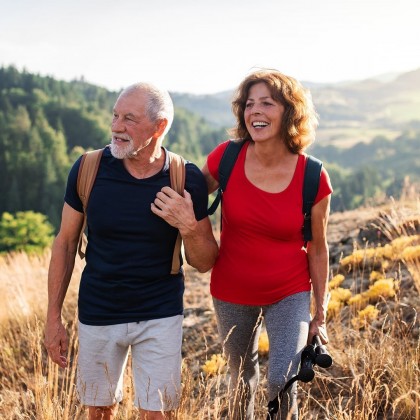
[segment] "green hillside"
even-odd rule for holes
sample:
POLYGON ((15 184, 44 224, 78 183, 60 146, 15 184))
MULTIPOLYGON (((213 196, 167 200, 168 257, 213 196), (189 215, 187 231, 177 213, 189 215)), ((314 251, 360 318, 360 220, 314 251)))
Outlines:
MULTIPOLYGON (((13 67, 0 68, 0 197, 0 215, 4 212, 33 211, 45 214, 54 226, 58 227, 68 171, 73 162, 85 149, 102 147, 109 142, 112 108, 118 93, 78 80, 67 82, 26 72, 20 72, 13 67)), ((336 130, 334 139, 317 141, 310 152, 321 158, 330 173, 334 189, 332 211, 355 208, 369 200, 382 198, 384 194, 398 196, 408 175, 413 183, 420 179, 420 165, 417 151, 420 145, 420 119, 408 119, 408 115, 416 115, 418 92, 412 85, 417 84, 419 72, 413 72, 386 83, 387 89, 383 88, 385 82, 363 83, 338 87, 313 87, 315 96, 319 98, 319 108, 321 115, 330 125, 319 130, 336 130), (407 121, 402 120, 402 111, 385 121, 384 112, 391 107, 401 109, 405 106, 407 121), (373 92, 377 92, 377 98, 360 105, 373 92), (367 142, 360 142, 357 131, 365 135, 367 142), (341 147, 344 142, 348 148, 341 147)), ((230 119, 229 91, 220 94, 202 97, 184 94, 173 94, 175 106, 175 119, 164 145, 202 166, 207 154, 219 143, 227 139, 226 128, 211 121, 208 117, 212 115, 220 121, 230 119)))
MULTIPOLYGON (((0 213, 32 210, 47 215, 52 224, 57 227, 59 222, 65 185, 70 166, 84 150, 102 147, 109 143, 112 108, 117 97, 117 92, 111 92, 80 80, 69 82, 65 82, 25 72, 19 72, 13 67, 0 68, 0 197, 0 213)), ((176 118, 170 133, 165 140, 165 144, 175 151, 194 161, 203 163, 204 157, 225 135, 223 130, 213 128, 200 117, 180 108, 175 108, 176 118)))
POLYGON ((334 189, 331 206, 333 211, 342 211, 348 209, 354 209, 369 202, 384 202, 388 196, 399 197, 402 191, 407 187, 420 185, 420 156, 418 152, 420 148, 420 130, 405 132, 393 140, 378 136, 368 143, 360 142, 351 147, 346 149, 332 145, 328 146, 314 145, 309 151, 322 160, 329 172, 334 189))

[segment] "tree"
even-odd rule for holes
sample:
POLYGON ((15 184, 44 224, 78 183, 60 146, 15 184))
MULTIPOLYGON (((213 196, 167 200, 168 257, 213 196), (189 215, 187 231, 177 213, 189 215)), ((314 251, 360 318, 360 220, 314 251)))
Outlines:
POLYGON ((3 213, 0 222, 0 252, 23 251, 31 253, 37 253, 41 251, 52 244, 54 228, 47 220, 46 216, 40 213, 36 213, 31 210, 26 212, 19 212, 12 214, 7 212, 3 213))

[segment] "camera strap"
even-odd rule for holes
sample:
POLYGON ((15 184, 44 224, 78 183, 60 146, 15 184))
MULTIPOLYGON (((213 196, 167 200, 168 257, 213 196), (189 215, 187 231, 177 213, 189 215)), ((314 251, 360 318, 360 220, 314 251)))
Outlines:
POLYGON ((277 397, 276 397, 268 403, 268 411, 267 420, 273 420, 280 407, 280 406, 283 396, 289 387, 295 382, 299 379, 299 375, 296 375, 290 379, 286 384, 284 388, 278 393, 277 397))
POLYGON ((311 381, 315 375, 314 368, 313 370, 314 365, 318 365, 324 368, 329 368, 332 364, 332 359, 325 347, 318 336, 313 336, 312 344, 308 344, 303 350, 301 356, 301 362, 299 372, 288 381, 282 390, 278 393, 277 397, 272 400, 268 403, 268 411, 267 420, 274 420, 276 414, 279 410, 284 394, 291 385, 298 380, 306 383, 311 381))

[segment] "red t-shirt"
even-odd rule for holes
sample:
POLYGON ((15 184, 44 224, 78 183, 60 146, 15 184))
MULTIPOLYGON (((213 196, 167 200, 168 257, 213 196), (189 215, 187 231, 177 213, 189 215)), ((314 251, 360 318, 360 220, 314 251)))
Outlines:
MULTIPOLYGON (((290 295, 303 291, 309 291, 311 286, 307 254, 305 249, 301 230, 303 225, 302 202, 302 195, 304 172, 306 161, 305 155, 299 155, 297 165, 292 180, 286 189, 278 193, 265 192, 252 184, 246 177, 244 168, 246 152, 250 142, 246 142, 239 155, 228 181, 222 204, 222 227, 219 256, 212 271, 210 289, 213 296, 218 299, 233 303, 252 305, 265 305, 274 303, 290 295)), ((218 181, 218 166, 228 142, 224 142, 213 150, 207 158, 207 165, 212 176, 218 181)), ((327 172, 323 169, 321 175, 318 193, 315 204, 331 193, 332 189, 327 172)))

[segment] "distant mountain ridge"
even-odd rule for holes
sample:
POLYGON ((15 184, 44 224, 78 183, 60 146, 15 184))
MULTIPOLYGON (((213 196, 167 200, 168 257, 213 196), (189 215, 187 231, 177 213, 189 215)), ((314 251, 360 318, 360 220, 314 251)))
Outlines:
MULTIPOLYGON (((381 75, 363 80, 334 83, 322 83, 302 82, 303 85, 310 89, 317 111, 320 116, 320 125, 318 131, 318 139, 323 143, 330 142, 337 138, 347 139, 351 130, 357 140, 365 140, 364 135, 372 136, 385 134, 394 135, 400 134, 401 130, 420 124, 420 68, 406 73, 381 75)), ((183 93, 171 93, 176 106, 184 108, 199 115, 215 127, 230 127, 235 123, 231 110, 232 90, 209 95, 198 95, 183 93)))
POLYGON ((215 127, 229 127, 233 125, 234 121, 231 109, 231 101, 233 90, 212 94, 200 95, 185 93, 170 93, 174 103, 174 106, 182 108, 199 115, 212 125, 215 127))

